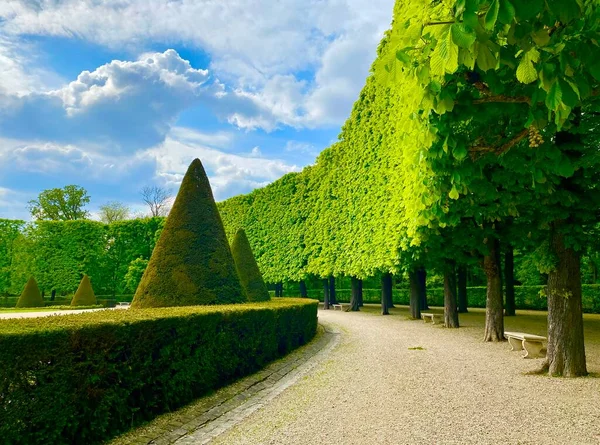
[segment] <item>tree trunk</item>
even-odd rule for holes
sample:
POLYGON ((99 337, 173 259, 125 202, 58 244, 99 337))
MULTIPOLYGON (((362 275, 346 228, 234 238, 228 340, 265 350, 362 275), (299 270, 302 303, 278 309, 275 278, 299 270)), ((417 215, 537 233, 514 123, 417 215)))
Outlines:
POLYGON ((278 293, 278 297, 283 297, 283 282, 279 282, 277 285, 278 293))
POLYGON ((362 281, 355 277, 351 277, 351 294, 350 311, 359 311, 360 303, 362 292, 362 281))
POLYGON ((458 313, 467 313, 468 311, 467 281, 467 270, 466 266, 462 265, 458 267, 457 271, 458 277, 458 313))
POLYGON ((335 281, 335 277, 333 276, 329 276, 329 296, 330 304, 338 304, 337 297, 336 299, 335 281))
POLYGON ((487 279, 486 313, 484 341, 492 341, 496 342, 505 340, 504 335, 504 325, 503 302, 501 276, 498 251, 499 251, 499 241, 496 239, 490 240, 489 253, 484 258, 484 269, 487 279))
POLYGON ((547 358, 544 368, 552 375, 571 377, 587 375, 583 328, 580 254, 572 249, 565 246, 563 233, 560 231, 563 225, 563 221, 556 221, 551 225, 550 236, 550 247, 558 260, 555 270, 551 272, 548 277, 547 293, 548 301, 548 335, 547 358))
POLYGON ((51 296, 50 301, 55 301, 56 291, 54 288, 51 292, 51 296))
POLYGON ((426 278, 426 270, 423 266, 417 270, 418 281, 419 283, 420 300, 421 304, 420 309, 423 310, 429 310, 427 299, 426 278))
POLYGON ((515 294, 514 281, 514 249, 512 245, 508 244, 505 251, 505 265, 504 274, 506 302, 505 305, 505 316, 515 316, 516 314, 515 294))
POLYGON ((303 298, 307 298, 308 296, 305 280, 300 280, 299 284, 299 288, 300 296, 303 298))
POLYGON ((392 275, 389 273, 383 273, 381 279, 381 301, 382 315, 389 315, 389 301, 391 300, 392 286, 392 275))
POLYGON ((393 275, 390 274, 390 290, 386 295, 388 299, 387 304, 388 309, 390 308, 394 308, 395 306, 393 302, 393 294, 394 282, 393 275))
POLYGON ((413 319, 421 319, 421 299, 420 284, 418 278, 418 274, 416 269, 411 269, 409 273, 410 303, 410 317, 413 319))
POLYGON ((364 306, 363 301, 363 281, 361 280, 357 280, 359 281, 358 286, 359 286, 358 305, 359 307, 363 307, 364 306))
POLYGON ((448 328, 459 328, 459 322, 457 306, 456 272, 456 267, 454 261, 447 260, 444 270, 444 316, 445 326, 448 328))
POLYGON ((323 298, 324 304, 324 309, 326 310, 330 308, 329 288, 329 284, 328 279, 323 279, 322 282, 323 282, 324 300, 323 298))

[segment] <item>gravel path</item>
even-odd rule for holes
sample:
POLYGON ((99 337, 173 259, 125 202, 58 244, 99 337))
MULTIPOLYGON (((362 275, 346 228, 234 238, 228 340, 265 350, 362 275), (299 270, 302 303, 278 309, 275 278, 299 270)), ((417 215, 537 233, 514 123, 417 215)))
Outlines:
POLYGON ((0 312, 0 320, 7 319, 34 318, 49 316, 58 315, 68 315, 89 312, 104 310, 109 309, 123 309, 121 308, 96 308, 98 309, 69 310, 71 309, 64 310, 42 311, 9 312, 4 313, 0 312))
MULTIPOLYGON (((319 319, 341 330, 339 345, 309 374, 275 398, 269 403, 211 442, 215 444, 362 444, 600 444, 600 379, 593 377, 572 380, 523 374, 539 367, 541 359, 525 360, 516 352, 510 352, 508 343, 492 344, 482 342, 481 312, 463 317, 464 328, 453 330, 409 320, 405 309, 392 309, 392 315, 384 317, 371 313, 350 313, 320 310, 319 319)), ((600 372, 600 346, 587 345, 588 371, 600 372)), ((600 320, 595 320, 591 329, 600 329, 600 320)))

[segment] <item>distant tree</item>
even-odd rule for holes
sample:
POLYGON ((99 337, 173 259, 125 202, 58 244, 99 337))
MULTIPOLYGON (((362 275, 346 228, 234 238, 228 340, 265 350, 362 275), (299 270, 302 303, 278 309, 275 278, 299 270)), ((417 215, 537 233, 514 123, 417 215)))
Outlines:
POLYGON ((165 216, 168 214, 168 208, 171 197, 170 191, 164 188, 156 186, 147 186, 142 189, 141 193, 143 201, 149 206, 152 217, 165 216))
POLYGON ((90 198, 85 189, 76 185, 68 185, 63 188, 57 188, 45 190, 41 192, 36 200, 32 200, 28 202, 30 211, 33 218, 40 220, 48 220, 59 221, 85 219, 90 214, 83 207, 90 202, 90 198))
POLYGON ((130 208, 124 204, 119 202, 113 201, 114 202, 109 202, 100 207, 100 220, 105 223, 109 224, 117 221, 121 221, 129 219, 130 215, 130 208))

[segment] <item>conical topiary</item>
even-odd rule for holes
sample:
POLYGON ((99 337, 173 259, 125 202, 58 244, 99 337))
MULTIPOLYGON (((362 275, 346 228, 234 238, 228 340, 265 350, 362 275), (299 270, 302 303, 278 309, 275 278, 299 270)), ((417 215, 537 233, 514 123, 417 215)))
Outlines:
POLYGON ((23 308, 44 307, 44 302, 42 296, 37 283, 34 277, 30 277, 24 288, 22 293, 19 298, 16 305, 17 308, 23 308))
POLYGON ((250 245, 244 230, 240 228, 236 233, 232 245, 232 252, 240 279, 243 288, 249 301, 266 301, 271 299, 266 285, 257 264, 250 245))
POLYGON ((189 167, 184 177, 175 201, 135 294, 131 307, 136 308, 236 303, 246 301, 237 272, 222 222, 215 203, 208 179, 200 160, 195 159, 189 167))
POLYGON ((84 275, 74 296, 71 302, 71 306, 85 306, 96 305, 97 301, 89 277, 86 275, 84 275))

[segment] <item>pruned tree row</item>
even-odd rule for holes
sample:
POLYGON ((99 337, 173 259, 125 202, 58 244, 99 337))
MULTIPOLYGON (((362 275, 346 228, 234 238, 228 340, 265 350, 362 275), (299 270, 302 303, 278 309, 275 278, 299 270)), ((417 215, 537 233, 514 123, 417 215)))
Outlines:
MULTIPOLYGON (((598 222, 599 144, 600 81, 600 1, 463 0, 440 2, 397 0, 392 25, 379 47, 377 58, 337 142, 323 151, 314 165, 245 196, 240 196, 219 204, 228 233, 244 226, 260 267, 268 282, 299 281, 311 274, 324 278, 345 275, 360 280, 378 273, 385 276, 407 271, 414 289, 413 317, 422 307, 419 273, 430 268, 445 276, 446 326, 459 326, 458 313, 466 311, 464 265, 482 265, 488 281, 485 341, 504 340, 502 281, 510 288, 514 279, 510 271, 504 274, 500 266, 503 253, 509 266, 513 248, 534 251, 538 268, 548 276, 549 338, 547 369, 554 375, 576 376, 586 374, 581 307, 581 256, 598 222)), ((506 309, 509 315, 515 312, 509 297, 506 309)), ((383 314, 389 304, 382 293, 383 314)))

